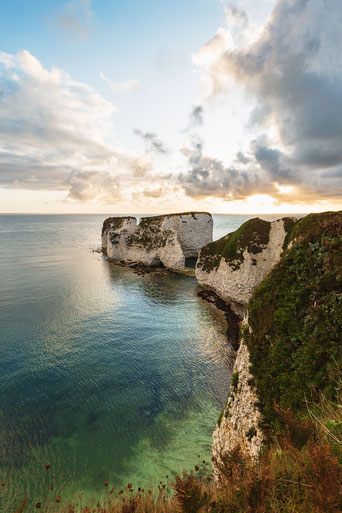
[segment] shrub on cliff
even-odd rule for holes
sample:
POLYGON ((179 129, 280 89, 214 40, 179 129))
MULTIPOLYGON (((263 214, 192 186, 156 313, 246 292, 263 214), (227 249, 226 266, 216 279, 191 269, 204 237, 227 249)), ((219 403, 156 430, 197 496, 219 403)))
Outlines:
POLYGON ((249 349, 252 366, 251 370, 255 378, 262 413, 266 423, 272 423, 275 419, 274 400, 283 408, 291 407, 294 413, 299 415, 305 411, 305 395, 323 391, 332 399, 336 392, 336 367, 342 363, 342 212, 328 213, 310 215, 297 222, 289 233, 287 243, 291 243, 280 261, 257 289, 249 304, 249 330, 245 330, 244 337, 249 349))

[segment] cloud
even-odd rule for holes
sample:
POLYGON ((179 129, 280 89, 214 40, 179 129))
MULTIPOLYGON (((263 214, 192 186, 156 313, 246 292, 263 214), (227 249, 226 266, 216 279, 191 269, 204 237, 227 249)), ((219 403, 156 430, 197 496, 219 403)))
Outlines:
POLYGON ((247 196, 258 193, 269 194, 277 194, 277 189, 268 178, 266 173, 254 165, 244 166, 231 165, 227 166, 221 161, 205 154, 203 148, 203 142, 197 135, 192 139, 192 144, 183 148, 183 153, 188 162, 188 168, 186 173, 180 173, 178 177, 179 182, 183 187, 188 196, 199 199, 211 196, 228 200, 244 199, 247 196))
POLYGON ((144 143, 145 141, 147 151, 153 152, 161 154, 166 154, 168 151, 167 147, 164 144, 154 132, 144 132, 138 129, 134 129, 133 133, 143 139, 144 143))
MULTIPOLYGON (((298 198, 334 199, 342 196, 341 170, 342 166, 342 55, 340 51, 342 44, 342 3, 338 0, 278 0, 268 21, 257 39, 253 36, 246 45, 250 22, 247 14, 235 8, 227 11, 228 29, 220 29, 214 38, 193 57, 195 63, 203 67, 207 95, 202 102, 208 101, 226 91, 228 95, 232 83, 245 90, 247 95, 255 99, 256 105, 250 116, 250 128, 260 136, 250 141, 250 151, 248 155, 238 152, 236 159, 240 174, 254 167, 264 185, 264 192, 270 191, 270 184, 294 185, 298 198), (244 34, 239 38, 239 30, 244 34)), ((197 153, 197 162, 204 166, 204 171, 191 167, 188 175, 194 181, 201 176, 200 189, 204 191, 204 183, 208 184, 208 193, 213 194, 216 182, 218 188, 232 187, 231 182, 236 183, 236 178, 232 172, 225 173, 220 165, 214 164, 215 172, 208 170, 208 163, 197 153), (222 181, 222 176, 231 178, 222 181), (219 178, 213 179, 216 173, 219 178)), ((245 195, 251 194, 249 179, 245 184, 245 195)), ((254 179, 257 190, 263 190, 258 183, 254 179)))
POLYGON ((193 109, 190 115, 190 128, 199 126, 203 125, 203 118, 204 110, 202 105, 198 105, 193 108, 193 109))
POLYGON ((76 33, 83 36, 87 34, 93 17, 93 12, 91 6, 91 0, 70 0, 64 3, 57 17, 59 23, 64 29, 73 34, 76 33))
POLYGON ((115 92, 128 92, 136 90, 140 87, 140 85, 139 81, 135 80, 129 80, 121 82, 114 82, 107 77, 103 72, 100 72, 100 78, 107 83, 110 88, 115 92))
POLYGON ((114 131, 112 116, 115 111, 114 105, 85 84, 75 81, 64 71, 54 68, 50 71, 46 70, 36 58, 26 51, 22 51, 15 55, 0 53, 0 187, 51 190, 65 190, 70 198, 80 200, 99 199, 112 196, 115 200, 125 184, 130 184, 148 174, 152 164, 147 156, 132 154, 115 148, 111 139, 114 131))

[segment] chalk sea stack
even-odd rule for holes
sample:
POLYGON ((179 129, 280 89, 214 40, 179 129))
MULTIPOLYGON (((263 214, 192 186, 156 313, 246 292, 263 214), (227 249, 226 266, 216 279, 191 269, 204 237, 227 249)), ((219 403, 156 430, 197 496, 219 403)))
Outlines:
POLYGON ((185 213, 146 217, 141 218, 138 224, 136 217, 112 217, 105 220, 103 224, 102 235, 102 247, 111 261, 136 262, 148 266, 155 266, 162 265, 169 269, 180 270, 185 269, 185 258, 197 258, 200 249, 212 241, 213 227, 212 215, 205 212, 187 212, 185 213))

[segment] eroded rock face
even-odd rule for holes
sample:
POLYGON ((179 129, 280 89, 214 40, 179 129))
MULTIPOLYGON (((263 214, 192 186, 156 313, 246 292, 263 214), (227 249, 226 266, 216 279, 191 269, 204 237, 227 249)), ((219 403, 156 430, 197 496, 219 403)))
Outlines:
POLYGON ((213 467, 215 480, 218 485, 223 484, 224 476, 220 470, 224 464, 224 457, 231 453, 238 445, 246 457, 253 463, 257 461, 262 446, 264 441, 264 437, 259 425, 261 418, 261 413, 257 406, 258 400, 254 386, 252 376, 249 370, 250 365, 248 348, 244 343, 240 343, 233 371, 230 394, 219 424, 216 428, 213 434, 213 467))
POLYGON ((135 230, 137 225, 137 221, 135 217, 127 216, 125 217, 111 217, 106 219, 103 224, 101 236, 102 246, 103 251, 107 252, 108 246, 109 234, 113 235, 113 240, 115 235, 120 236, 120 235, 128 232, 130 233, 135 230))
POLYGON ((236 231, 202 248, 199 255, 196 267, 196 277, 200 285, 212 289, 225 300, 235 302, 243 305, 247 304, 253 292, 273 266, 279 261, 282 252, 285 236, 296 220, 295 218, 285 218, 270 222, 255 218, 246 222, 236 231))
POLYGON ((161 216, 146 217, 141 219, 138 225, 135 218, 128 217, 107 219, 104 223, 102 233, 102 244, 106 246, 108 258, 128 262, 137 262, 149 266, 163 265, 168 268, 176 270, 181 270, 185 268, 185 258, 197 257, 200 248, 212 241, 213 220, 210 214, 201 212, 193 212, 194 213, 173 214, 161 216))

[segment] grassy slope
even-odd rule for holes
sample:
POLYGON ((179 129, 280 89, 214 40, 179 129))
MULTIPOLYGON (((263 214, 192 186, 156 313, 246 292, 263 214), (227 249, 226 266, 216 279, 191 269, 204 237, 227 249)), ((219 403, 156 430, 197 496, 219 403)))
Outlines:
POLYGON ((218 268, 222 259, 232 264, 238 269, 243 260, 243 252, 247 249, 250 253, 255 254, 260 253, 268 243, 271 225, 270 222, 265 221, 258 218, 254 218, 247 221, 236 231, 225 236, 216 241, 205 246, 201 250, 200 257, 197 265, 205 271, 208 272, 218 268))
POLYGON ((286 250, 280 262, 257 289, 249 304, 249 323, 251 331, 245 331, 244 336, 248 345, 261 408, 266 423, 272 422, 276 417, 273 405, 275 399, 281 407, 289 407, 298 414, 305 411, 304 395, 309 396, 312 391, 324 391, 330 398, 334 397, 336 386, 336 367, 342 364, 342 212, 310 215, 296 223, 289 234, 288 241, 297 240, 290 249, 286 250))

